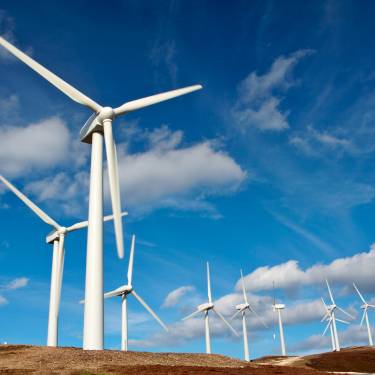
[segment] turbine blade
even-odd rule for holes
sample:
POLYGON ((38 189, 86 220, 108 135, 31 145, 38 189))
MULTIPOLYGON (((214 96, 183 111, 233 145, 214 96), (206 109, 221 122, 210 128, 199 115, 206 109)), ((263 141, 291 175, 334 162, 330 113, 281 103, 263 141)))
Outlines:
POLYGON ((324 336, 328 329, 331 324, 332 320, 332 318, 330 318, 322 334, 322 336, 324 336))
POLYGON ((237 310, 235 314, 229 319, 232 320, 236 317, 236 316, 242 312, 242 310, 237 310))
POLYGON ((8 42, 4 38, 0 37, 0 44, 12 54, 36 72, 62 92, 76 102, 83 105, 88 107, 95 112, 99 112, 102 107, 94 101, 75 88, 41 65, 24 53, 8 42))
POLYGON ((360 298, 363 302, 364 304, 368 304, 367 303, 362 295, 358 289, 354 282, 353 281, 353 286, 355 289, 360 298))
POLYGON ((330 287, 327 279, 325 280, 326 282, 330 298, 332 302, 332 304, 336 304, 335 303, 330 287))
POLYGON ((208 261, 206 265, 207 269, 207 280, 208 296, 208 300, 211 304, 212 302, 212 296, 211 287, 210 272, 209 265, 208 261))
MULTIPOLYGON (((87 227, 88 225, 88 221, 81 221, 83 222, 79 222, 67 228, 66 228, 68 232, 70 232, 87 227)), ((113 215, 106 215, 108 216, 104 216, 103 221, 106 222, 112 220, 113 220, 113 215)), ((121 217, 128 215, 128 212, 123 212, 122 214, 121 212, 121 217)))
POLYGON ((105 140, 108 169, 110 192, 112 205, 116 242, 117 250, 119 258, 122 259, 124 255, 123 233, 123 229, 121 217, 121 209, 120 186, 119 178, 118 173, 118 164, 116 150, 116 146, 113 138, 112 129, 112 123, 110 120, 106 120, 103 125, 104 129, 104 136, 105 140))
POLYGON ((325 321, 330 315, 330 314, 328 311, 323 317, 321 320, 321 322, 325 321))
POLYGON ((114 111, 117 116, 149 106, 155 104, 168 100, 202 89, 202 85, 194 85, 162 93, 127 102, 122 105, 114 110, 114 111))
POLYGON ((236 331, 224 317, 223 315, 214 308, 213 309, 213 310, 216 314, 227 326, 236 336, 240 336, 239 335, 236 331))
POLYGON ((112 291, 104 293, 104 297, 105 299, 110 298, 116 296, 120 296, 124 292, 124 288, 123 286, 121 287, 116 289, 112 291))
POLYGON ((337 318, 335 318, 336 321, 346 324, 350 324, 350 323, 344 320, 337 318))
POLYGON ((131 248, 130 257, 129 261, 127 279, 128 277, 128 285, 131 285, 132 283, 132 276, 134 259, 135 241, 135 236, 133 233, 132 237, 131 248))
POLYGON ((324 299, 323 298, 322 296, 321 298, 322 302, 325 308, 327 309, 327 306, 324 299))
POLYGON ((250 311, 254 313, 255 314, 257 318, 265 328, 268 328, 267 324, 266 324, 256 311, 250 306, 249 307, 250 311))
POLYGON ((131 293, 143 306, 155 319, 162 327, 164 330, 168 332, 168 328, 167 327, 157 315, 146 303, 133 289, 131 293))
POLYGON ((338 306, 336 306, 338 310, 339 310, 346 315, 352 319, 355 319, 355 317, 340 307, 338 306))
POLYGON ((58 224, 35 204, 28 198, 22 193, 12 184, 6 179, 1 175, 0 176, 0 180, 25 204, 40 218, 46 223, 50 225, 56 229, 57 231, 60 227, 60 225, 58 224))
POLYGON ((362 327, 366 314, 367 310, 367 306, 364 310, 360 323, 360 327, 362 327))
POLYGON ((200 310, 197 310, 195 311, 182 319, 182 321, 188 320, 189 319, 201 312, 200 310))
POLYGON ((246 293, 246 289, 243 276, 242 269, 240 270, 242 285, 243 294, 245 303, 248 304, 247 296, 246 293))

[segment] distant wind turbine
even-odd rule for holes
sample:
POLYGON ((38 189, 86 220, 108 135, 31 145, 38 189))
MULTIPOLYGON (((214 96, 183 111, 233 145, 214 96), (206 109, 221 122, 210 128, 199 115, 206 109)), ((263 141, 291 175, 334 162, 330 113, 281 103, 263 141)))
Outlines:
POLYGON ((257 313, 248 302, 246 289, 243 277, 242 270, 240 270, 242 286, 242 290, 244 299, 244 303, 240 304, 236 306, 237 311, 232 317, 233 320, 237 315, 241 313, 242 317, 243 336, 244 346, 244 356, 246 361, 250 361, 248 341, 247 327, 246 316, 246 311, 249 311, 249 313, 253 313, 265 328, 267 328, 267 326, 260 317, 257 313))
POLYGON ((368 316, 368 309, 371 308, 375 308, 375 305, 369 304, 364 298, 355 284, 354 282, 353 285, 355 289, 363 303, 363 305, 361 305, 361 309, 363 309, 363 315, 360 324, 361 328, 365 319, 366 323, 368 335, 369 345, 373 347, 373 342, 371 328, 368 316))
MULTIPOLYGON (((47 345, 54 347, 58 345, 58 322, 62 283, 65 253, 64 248, 65 236, 69 233, 76 230, 84 228, 88 226, 88 221, 79 222, 68 227, 64 227, 60 225, 49 216, 4 177, 0 174, 0 179, 12 192, 42 220, 53 228, 53 231, 47 235, 46 242, 53 245, 53 253, 51 277, 49 314, 48 325, 47 345)), ((108 221, 113 219, 113 215, 103 217, 103 221, 108 221)), ((128 215, 125 211, 121 216, 128 215)))
POLYGON ((326 321, 327 321, 327 324, 322 334, 322 336, 324 336, 328 329, 329 327, 330 329, 332 348, 333 351, 339 351, 340 349, 337 343, 338 341, 337 330, 333 328, 334 322, 334 320, 345 324, 349 324, 349 322, 336 318, 338 317, 332 316, 332 311, 331 306, 326 305, 326 304, 323 298, 321 298, 321 299, 326 311, 326 313, 321 320, 321 322, 326 321))
POLYGON ((155 319, 168 333, 168 329, 166 326, 158 316, 135 291, 132 284, 133 265, 134 261, 135 239, 135 235, 133 235, 132 239, 130 255, 128 267, 127 280, 127 284, 124 285, 112 291, 108 292, 104 294, 104 298, 108 298, 116 296, 120 296, 122 300, 122 329, 121 350, 126 351, 128 350, 128 324, 127 301, 127 296, 132 295, 155 319))
POLYGON ((107 106, 103 107, 44 67, 0 36, 0 44, 8 51, 53 85, 59 90, 74 101, 91 109, 93 113, 82 128, 80 134, 80 140, 85 143, 91 144, 91 165, 87 244, 85 301, 83 343, 83 348, 87 350, 102 350, 104 341, 103 288, 103 136, 105 141, 110 192, 114 221, 116 243, 119 259, 124 257, 123 234, 121 215, 120 185, 116 147, 112 129, 112 123, 115 118, 133 111, 202 89, 202 85, 195 85, 154 95, 124 103, 116 108, 107 106))
POLYGON ((282 318, 281 310, 285 309, 285 304, 278 304, 274 303, 273 306, 273 311, 275 312, 277 311, 278 316, 279 330, 280 340, 281 350, 282 356, 286 356, 286 347, 284 334, 282 318))
POLYGON ((210 273, 209 264, 207 261, 207 280, 208 298, 208 302, 202 304, 198 306, 196 311, 184 318, 183 317, 183 321, 189 319, 197 314, 204 313, 205 327, 206 352, 206 353, 211 355, 210 325, 209 327, 209 311, 213 311, 237 337, 239 335, 235 330, 227 321, 221 313, 216 310, 212 299, 211 286, 210 273))
POLYGON ((347 324, 348 324, 348 322, 338 319, 335 312, 336 309, 340 311, 352 319, 354 319, 354 317, 335 303, 331 289, 327 279, 326 278, 326 283, 331 302, 331 305, 325 305, 324 300, 323 301, 323 302, 326 307, 327 311, 325 315, 322 319, 321 321, 323 321, 329 318, 327 323, 326 330, 323 332, 325 333, 329 326, 332 324, 332 329, 335 342, 335 349, 336 351, 340 351, 340 347, 338 335, 337 331, 336 322, 337 321, 347 324))

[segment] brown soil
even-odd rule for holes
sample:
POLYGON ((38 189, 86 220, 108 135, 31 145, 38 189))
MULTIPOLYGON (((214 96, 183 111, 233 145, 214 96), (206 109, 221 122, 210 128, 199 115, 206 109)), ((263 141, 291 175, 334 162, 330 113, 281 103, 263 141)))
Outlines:
POLYGON ((86 351, 76 348, 53 348, 18 345, 0 345, 0 374, 38 374, 101 375, 134 374, 136 375, 151 374, 165 375, 169 374, 178 375, 211 374, 215 375, 222 374, 245 375, 249 374, 264 375, 272 374, 289 375, 299 374, 304 375, 313 375, 325 373, 305 366, 296 367, 267 364, 249 363, 219 355, 163 353, 130 352, 110 351, 86 351))
POLYGON ((330 352, 306 356, 296 357, 281 357, 273 356, 263 357, 256 360, 255 363, 262 365, 267 365, 282 366, 286 365, 301 368, 311 368, 328 372, 353 372, 375 374, 375 348, 367 347, 351 347, 347 348, 343 348, 340 352, 330 352))
POLYGON ((345 348, 338 352, 323 353, 318 355, 314 355, 303 357, 303 364, 309 366, 309 367, 326 371, 345 372, 345 371, 349 372, 375 373, 375 349, 370 347, 353 347, 351 348, 345 348))

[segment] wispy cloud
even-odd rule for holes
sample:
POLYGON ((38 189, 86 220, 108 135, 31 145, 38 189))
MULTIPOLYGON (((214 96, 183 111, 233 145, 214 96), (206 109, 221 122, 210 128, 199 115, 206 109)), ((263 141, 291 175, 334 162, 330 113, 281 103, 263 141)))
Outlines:
POLYGON ((244 131, 248 128, 253 127, 263 131, 269 130, 274 131, 281 131, 289 128, 288 117, 288 111, 281 110, 281 102, 286 91, 296 84, 292 74, 294 68, 301 59, 312 54, 313 50, 299 50, 287 56, 281 56, 276 59, 267 73, 260 75, 256 72, 250 73, 247 78, 240 83, 238 87, 238 96, 235 104, 232 110, 233 117, 240 129, 244 131))
POLYGON ((326 157, 327 153, 334 151, 336 156, 341 152, 354 152, 354 146, 351 140, 345 138, 331 133, 325 130, 321 132, 315 129, 311 126, 308 126, 306 131, 302 132, 298 134, 294 134, 290 137, 289 142, 299 150, 308 156, 321 157, 326 157))
POLYGON ((269 211, 273 217, 277 220, 282 224, 289 228, 310 242, 318 248, 323 251, 327 254, 334 254, 335 252, 332 246, 325 242, 317 235, 297 224, 283 215, 277 213, 273 211, 269 211))
MULTIPOLYGON (((19 289, 23 288, 27 286, 29 282, 29 279, 25 277, 22 277, 18 278, 12 279, 0 285, 0 291, 2 294, 5 293, 9 293, 18 289, 19 289)), ((2 295, 0 295, 0 306, 3 305, 7 304, 9 302, 7 298, 2 295)))
POLYGON ((189 285, 187 286, 183 286, 176 289, 170 292, 165 299, 162 305, 162 307, 168 308, 177 305, 183 296, 190 292, 192 292, 196 289, 193 286, 189 285))

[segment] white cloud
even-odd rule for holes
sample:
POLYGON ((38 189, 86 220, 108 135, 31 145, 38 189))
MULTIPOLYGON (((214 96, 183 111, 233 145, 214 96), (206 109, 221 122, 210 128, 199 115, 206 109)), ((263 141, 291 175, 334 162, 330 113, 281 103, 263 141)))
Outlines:
POLYGON ((17 278, 12 280, 7 284, 6 284, 4 288, 7 290, 14 290, 22 288, 28 285, 29 279, 25 277, 20 277, 22 278, 17 278))
MULTIPOLYGON (((375 266, 375 245, 372 245, 370 251, 356 254, 350 257, 339 258, 326 265, 322 264, 317 264, 304 270, 300 268, 299 263, 295 260, 290 260, 284 263, 277 265, 260 267, 244 277, 245 283, 248 289, 252 291, 268 290, 272 289, 274 281, 277 288, 288 289, 295 289, 304 285, 319 284, 323 284, 326 277, 331 283, 344 286, 351 285, 354 280, 364 291, 375 291, 372 280, 373 270, 375 266)), ((241 284, 238 279, 236 286, 236 290, 241 290, 241 284)))
POLYGON ((280 106, 282 99, 280 95, 296 84, 292 76, 293 69, 302 58, 311 54, 312 50, 299 50, 287 56, 281 56, 276 59, 268 72, 263 75, 259 75, 255 72, 250 73, 247 78, 240 83, 238 89, 238 97, 236 102, 232 111, 233 116, 237 124, 243 129, 250 127, 254 127, 263 130, 269 130, 280 131, 288 128, 288 112, 281 110, 280 106))
POLYGON ((7 304, 8 302, 8 300, 4 297, 0 295, 0 306, 3 305, 7 304))
POLYGON ((1 98, 0 99, 0 114, 1 118, 3 118, 11 113, 17 109, 18 109, 19 104, 19 100, 17 95, 13 94, 7 97, 1 98))
POLYGON ((124 200, 127 207, 142 211, 146 211, 154 208, 165 207, 170 207, 179 209, 198 210, 210 208, 206 201, 207 196, 230 194, 237 191, 246 178, 246 172, 227 154, 216 147, 215 142, 208 141, 185 147, 180 146, 182 139, 182 131, 172 132, 165 126, 149 134, 149 140, 150 148, 146 151, 133 154, 126 154, 124 145, 119 151, 119 171, 124 200))
POLYGON ((166 307, 167 308, 171 307, 176 306, 184 295, 190 292, 192 292, 196 289, 192 286, 191 285, 187 286, 183 286, 176 289, 169 293, 165 299, 162 305, 162 307, 166 307))
MULTIPOLYGON (((207 199, 208 197, 235 193, 246 179, 247 173, 228 155, 223 151, 219 150, 216 142, 208 141, 185 147, 181 146, 183 134, 181 131, 171 132, 167 127, 163 126, 151 132, 147 131, 136 135, 147 143, 147 150, 142 152, 129 153, 129 144, 118 144, 119 171, 123 205, 125 209, 132 210, 133 215, 146 213, 154 209, 167 207, 179 210, 202 211, 207 212, 214 217, 219 216, 207 199)), ((36 195, 38 201, 55 200, 64 212, 74 215, 82 214, 82 201, 86 201, 88 193, 89 172, 78 172, 71 174, 61 172, 53 176, 29 183, 26 187, 26 191, 36 195)), ((109 197, 107 185, 104 196, 109 197)), ((105 170, 104 177, 107 184, 107 174, 105 170)), ((58 150, 54 150, 55 154, 59 154, 58 150)))
POLYGON ((80 172, 70 175, 64 172, 60 172, 53 176, 36 181, 34 181, 26 185, 25 191, 36 196, 39 202, 45 202, 48 204, 58 205, 59 210, 70 216, 75 216, 79 217, 87 213, 87 203, 89 188, 89 174, 86 172, 80 172))
POLYGON ((29 124, 27 127, 2 126, 2 135, 0 139, 0 163, 2 166, 2 172, 7 176, 11 176, 23 175, 35 169, 44 169, 49 168, 67 159, 67 151, 69 147, 69 140, 70 142, 69 132, 64 122, 59 117, 53 117, 36 123, 29 124))
POLYGON ((354 146, 351 141, 345 138, 326 131, 321 132, 315 129, 311 126, 308 126, 306 131, 303 133, 296 134, 289 138, 289 143, 291 144, 308 156, 313 156, 318 157, 324 156, 326 152, 335 151, 336 156, 338 151, 344 151, 353 152, 355 151, 354 146))
MULTIPOLYGON (((342 346, 364 345, 368 345, 368 337, 367 332, 365 326, 361 327, 358 325, 350 325, 347 329, 343 330, 342 328, 338 327, 338 334, 341 347, 342 346)), ((291 351, 306 352, 311 352, 324 349, 329 350, 331 349, 331 339, 328 332, 325 336, 319 335, 313 335, 291 347, 291 351)))
POLYGON ((157 70, 156 75, 157 81, 160 81, 162 76, 166 76, 163 74, 165 70, 172 83, 175 85, 177 81, 177 77, 178 69, 175 58, 177 53, 176 44, 174 40, 170 40, 163 43, 159 41, 156 42, 151 51, 150 58, 151 62, 157 70))
MULTIPOLYGON (((4 293, 8 293, 15 290, 22 288, 28 285, 29 279, 25 277, 19 277, 21 278, 16 278, 9 281, 0 285, 0 290, 4 293)), ((2 295, 0 295, 0 306, 4 305, 9 303, 8 299, 6 298, 2 295)))
MULTIPOLYGON (((202 339, 202 346, 203 348, 204 334, 204 324, 203 313, 199 317, 189 319, 183 322, 178 322, 169 326, 169 332, 167 333, 160 331, 143 340, 130 340, 131 344, 137 347, 144 348, 155 347, 180 345, 188 341, 198 339, 202 339)), ((212 337, 229 337, 234 338, 234 336, 225 324, 213 314, 210 314, 210 332, 212 337)))

